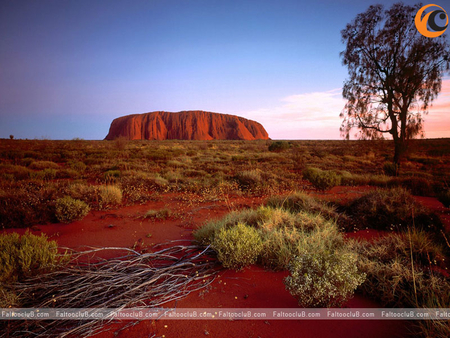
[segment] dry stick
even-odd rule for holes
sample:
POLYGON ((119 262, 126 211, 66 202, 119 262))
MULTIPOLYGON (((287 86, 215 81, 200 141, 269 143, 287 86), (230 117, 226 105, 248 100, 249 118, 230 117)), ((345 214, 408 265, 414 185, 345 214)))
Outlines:
MULTIPOLYGON (((91 248, 84 252, 75 253, 72 263, 76 265, 63 270, 32 278, 23 283, 19 283, 15 285, 17 291, 22 293, 31 300, 30 307, 50 307, 56 305, 62 308, 105 308, 112 307, 120 310, 126 308, 139 306, 157 307, 169 302, 185 297, 190 293, 202 289, 212 283, 218 270, 215 268, 216 262, 207 257, 210 247, 200 250, 198 246, 175 245, 152 253, 141 254, 133 250, 125 248, 91 248), (124 250, 132 253, 119 259, 105 259, 94 255, 104 250, 124 250), (78 264, 77 260, 84 256, 92 254, 92 262, 78 264)), ((114 321, 113 317, 98 321, 76 322, 68 320, 39 321, 25 322, 29 327, 24 330, 22 321, 11 323, 8 328, 18 337, 44 337, 89 336, 106 330, 103 325, 114 321)), ((0 337, 7 337, 9 332, 4 330, 0 337)))
MULTIPOLYGON (((419 307, 418 302, 416 285, 415 274, 413 257, 412 242, 409 225, 408 227, 408 233, 410 246, 411 264, 411 265, 413 280, 414 291, 415 295, 416 307, 419 307)), ((413 228, 415 228, 414 219, 414 208, 412 208, 412 214, 413 228)))

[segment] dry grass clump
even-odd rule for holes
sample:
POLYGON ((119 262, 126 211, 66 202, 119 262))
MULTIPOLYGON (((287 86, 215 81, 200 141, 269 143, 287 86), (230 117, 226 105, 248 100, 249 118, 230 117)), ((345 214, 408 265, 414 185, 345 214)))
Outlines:
POLYGON ((409 191, 403 188, 396 187, 389 189, 379 189, 368 193, 350 203, 346 211, 363 227, 385 230, 403 230, 414 223, 418 227, 437 233, 442 229, 442 224, 438 216, 433 214, 420 204, 414 200, 409 191))
POLYGON ((340 229, 345 230, 353 230, 353 220, 344 213, 338 211, 336 207, 324 201, 319 200, 302 191, 297 191, 288 195, 276 196, 272 196, 266 201, 266 205, 275 208, 282 208, 294 212, 304 211, 309 213, 318 214, 325 218, 325 219, 333 221, 337 223, 340 229))
POLYGON ((103 186, 105 185, 98 187, 98 191, 99 207, 101 209, 106 209, 121 204, 122 200, 122 190, 117 186, 109 185, 103 186))
POLYGON ((90 207, 84 202, 80 200, 74 199, 68 195, 64 197, 56 200, 55 208, 56 210, 56 217, 60 222, 69 223, 76 220, 80 220, 84 218, 88 214, 90 207))
POLYGON ((154 210, 156 209, 151 209, 146 212, 143 217, 145 219, 158 219, 160 220, 169 218, 172 214, 172 212, 171 210, 167 208, 162 208, 164 209, 154 210))
POLYGON ((329 170, 323 170, 316 168, 311 167, 307 168, 303 171, 303 177, 312 183, 315 188, 321 191, 325 191, 330 189, 341 184, 341 178, 336 172, 329 170))
MULTIPOLYGON (((357 264, 359 269, 367 274, 367 279, 360 289, 367 295, 381 302, 382 306, 388 307, 411 308, 419 307, 432 308, 448 308, 450 304, 450 279, 439 272, 439 266, 444 267, 445 252, 442 246, 435 243, 429 234, 421 230, 414 229, 402 234, 390 234, 371 242, 353 240, 349 242, 349 246, 360 255, 357 264)), ((424 337, 448 337, 450 333, 450 321, 446 320, 430 321, 430 320, 416 322, 415 326, 415 334, 424 337)))
POLYGON ((383 306, 402 307, 418 307, 425 306, 432 298, 444 300, 450 296, 450 281, 437 272, 432 267, 438 265, 445 256, 441 247, 433 243, 425 232, 413 230, 410 234, 390 234, 372 242, 358 241, 352 241, 350 245, 361 255, 357 265, 367 274, 367 280, 361 288, 365 293, 381 301, 383 306))
POLYGON ((33 161, 28 167, 31 169, 37 170, 52 169, 59 169, 60 167, 57 163, 50 161, 33 161))

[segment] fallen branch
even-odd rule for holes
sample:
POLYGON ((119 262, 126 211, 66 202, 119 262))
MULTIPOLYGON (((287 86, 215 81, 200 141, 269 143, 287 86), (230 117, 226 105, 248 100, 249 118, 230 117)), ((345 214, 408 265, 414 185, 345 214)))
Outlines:
MULTIPOLYGON (((79 252, 72 252, 73 259, 64 269, 35 277, 11 286, 17 294, 20 294, 23 301, 22 307, 33 308, 109 308, 120 309, 140 307, 155 308, 172 301, 183 298, 192 292, 204 288, 210 284, 218 271, 216 260, 208 255, 213 253, 209 247, 205 249, 197 246, 168 243, 169 246, 154 252, 142 253, 126 248, 92 248, 79 252), (105 259, 100 256, 110 250, 119 252, 123 250, 126 254, 116 258, 105 259)), ((51 320, 11 321, 4 324, 0 337, 87 337, 106 330, 106 325, 115 319, 109 318, 102 320, 83 321, 65 320, 51 320)))

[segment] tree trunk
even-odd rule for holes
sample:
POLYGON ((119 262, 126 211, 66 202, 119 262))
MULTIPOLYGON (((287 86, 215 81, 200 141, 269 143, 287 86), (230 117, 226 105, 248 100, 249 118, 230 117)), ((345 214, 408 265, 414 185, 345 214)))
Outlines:
POLYGON ((397 176, 399 175, 400 167, 400 161, 402 156, 404 152, 404 142, 401 138, 397 138, 394 142, 395 145, 394 158, 393 162, 395 166, 395 176, 397 176))

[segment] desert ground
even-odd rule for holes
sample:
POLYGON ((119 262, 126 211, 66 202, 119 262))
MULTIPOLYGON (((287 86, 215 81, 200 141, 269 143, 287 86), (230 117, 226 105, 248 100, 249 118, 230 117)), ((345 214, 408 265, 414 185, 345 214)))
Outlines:
MULTIPOLYGON (((67 271, 80 271, 80 279, 89 272, 99 275, 102 266, 116 264, 166 248, 181 248, 171 258, 128 267, 137 275, 150 267, 164 269, 184 261, 187 248, 193 248, 199 270, 182 270, 191 276, 176 290, 177 280, 163 278, 151 287, 168 291, 163 296, 143 287, 138 299, 118 297, 118 302, 126 307, 160 304, 165 307, 194 308, 301 308, 305 307, 386 308, 450 308, 450 283, 448 271, 450 228, 450 139, 412 140, 398 170, 392 166, 393 144, 389 141, 131 141, 121 138, 111 141, 0 140, 0 224, 2 228, 1 285, 2 307, 84 307, 93 304, 102 308, 101 297, 115 298, 110 294, 101 294, 106 289, 116 287, 115 295, 126 292, 127 285, 108 285, 108 278, 102 280, 103 290, 90 289, 87 278, 78 303, 71 303, 79 291, 60 285, 52 295, 43 295, 54 276, 71 278, 67 271), (304 273, 315 277, 326 274, 331 288, 338 286, 338 296, 332 297, 302 288, 304 273), (344 279, 355 281, 352 288, 344 290, 336 271, 318 267, 309 261, 294 265, 302 256, 315 257, 343 268, 344 279), (43 262, 43 253, 28 247, 12 234, 38 237, 54 244, 49 250, 55 254, 43 262), (88 255, 77 255, 87 250, 112 247, 88 255), (353 268, 344 264, 343 256, 353 259, 353 268), (170 297, 172 288, 181 295, 176 299, 170 297), (240 238, 249 240, 240 246, 240 238)), ((96 322, 84 331, 75 331, 69 336, 122 337, 402 337, 408 336, 449 337, 449 321, 353 320, 162 320, 96 322)), ((59 326, 43 321, 3 321, 1 337, 29 337, 31 332, 45 336, 61 336, 81 323, 72 321, 59 326)))

